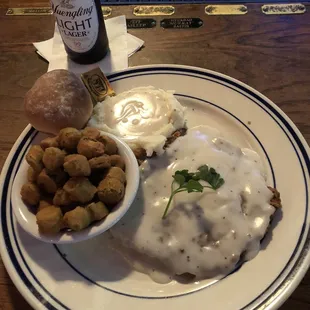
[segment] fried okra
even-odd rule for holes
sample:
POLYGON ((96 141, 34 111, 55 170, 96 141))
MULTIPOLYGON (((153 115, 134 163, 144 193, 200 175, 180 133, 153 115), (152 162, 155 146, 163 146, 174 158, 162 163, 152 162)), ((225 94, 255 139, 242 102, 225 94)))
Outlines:
POLYGON ((117 179, 113 178, 105 178, 105 179, 101 181, 98 187, 98 196, 100 200, 104 203, 108 205, 114 205, 118 203, 123 197, 124 196, 125 188, 123 183, 117 179))
POLYGON ((58 139, 60 147, 70 152, 75 151, 80 140, 82 136, 81 132, 78 130, 77 129, 68 127, 61 130, 60 131, 58 137, 58 139))
POLYGON ((63 166, 65 171, 72 177, 84 176, 88 176, 91 174, 91 170, 90 165, 86 157, 82 155, 77 154, 73 154, 65 157, 65 161, 63 166))
POLYGON ((105 148, 105 154, 110 155, 112 155, 117 154, 118 148, 116 142, 111 138, 105 135, 101 135, 96 139, 99 141, 103 143, 105 148))
POLYGON ((72 202, 70 195, 63 189, 62 188, 58 188, 56 192, 53 199, 53 204, 59 206, 66 206, 71 204, 72 202))
POLYGON ((89 178, 81 177, 73 177, 75 178, 71 178, 64 184, 63 188, 70 196, 73 201, 82 203, 86 203, 92 200, 97 190, 95 186, 87 179, 89 178))
POLYGON ((82 132, 82 136, 85 137, 87 137, 91 139, 95 139, 95 140, 99 138, 100 136, 100 131, 98 129, 90 127, 86 127, 82 132))
POLYGON ((89 160, 89 164, 91 169, 94 170, 103 170, 111 167, 111 161, 110 156, 103 154, 105 155, 98 156, 100 157, 95 157, 89 160))
POLYGON ((63 186, 68 179, 68 175, 67 174, 63 169, 59 168, 59 169, 52 171, 47 170, 48 175, 51 176, 56 183, 58 187, 58 188, 63 186))
POLYGON ((117 167, 111 167, 108 171, 106 175, 106 178, 113 178, 118 179, 121 183, 125 184, 126 182, 126 177, 125 173, 121 168, 117 167))
POLYGON ((43 157, 43 161, 44 165, 48 170, 53 171, 63 166, 65 155, 66 155, 65 152, 58 148, 54 147, 48 147, 45 151, 43 157))
POLYGON ((37 185, 33 183, 29 182, 22 186, 21 191, 20 193, 23 201, 27 204, 34 206, 38 204, 40 200, 40 191, 37 185))
POLYGON ((43 169, 43 165, 42 160, 44 152, 42 148, 38 145, 33 145, 29 150, 26 156, 26 160, 29 165, 37 172, 39 172, 43 169))
POLYGON ((36 215, 37 222, 39 229, 42 233, 56 233, 60 231, 63 227, 63 216, 62 212, 60 208, 55 206, 47 206, 39 211, 36 215))
POLYGON ((87 227, 91 224, 92 220, 90 212, 89 212, 84 208, 79 206, 74 209, 74 210, 67 212, 64 216, 64 223, 65 227, 67 227, 75 231, 79 231, 87 227))
POLYGON ((100 142, 90 138, 84 137, 85 138, 81 138, 77 146, 77 152, 82 155, 83 155, 89 159, 103 155, 105 151, 103 143, 100 142))
POLYGON ((113 166, 118 167, 122 169, 123 170, 125 170, 125 162, 123 158, 119 155, 111 155, 110 158, 112 167, 113 166))
POLYGON ((21 190, 21 196, 24 202, 37 207, 37 223, 41 233, 56 233, 65 228, 78 231, 88 227, 92 222, 104 219, 109 213, 109 209, 118 203, 124 197, 126 180, 125 169, 125 162, 118 152, 117 144, 110 136, 102 135, 98 129, 88 127, 81 131, 74 128, 63 128, 57 137, 49 137, 41 141, 40 146, 36 145, 31 147, 26 157, 29 167, 27 173, 28 183, 24 184, 21 190))
POLYGON ((35 170, 30 166, 29 165, 27 172, 27 178, 29 182, 36 182, 38 176, 40 172, 41 171, 37 171, 35 170))
POLYGON ((51 199, 45 199, 47 198, 43 199, 39 201, 39 205, 37 211, 40 211, 45 208, 53 205, 53 203, 51 199))
POLYGON ((46 169, 43 169, 39 175, 37 179, 37 183, 39 187, 47 193, 52 194, 54 194, 57 190, 58 186, 54 178, 49 175, 48 174, 46 169))
POLYGON ((98 202, 94 202, 90 204, 86 207, 86 210, 90 213, 92 221, 98 221, 104 218, 109 214, 109 210, 108 209, 104 204, 104 203, 100 201, 98 202))
POLYGON ((54 147, 59 148, 58 137, 49 137, 45 139, 40 142, 40 145, 43 150, 44 150, 50 147, 54 147))

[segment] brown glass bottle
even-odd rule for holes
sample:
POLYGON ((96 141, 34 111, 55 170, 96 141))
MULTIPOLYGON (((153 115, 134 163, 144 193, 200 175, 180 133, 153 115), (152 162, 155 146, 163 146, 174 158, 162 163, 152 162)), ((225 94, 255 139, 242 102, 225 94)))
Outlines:
POLYGON ((102 12, 101 7, 100 0, 51 0, 53 13, 55 17, 68 57, 74 61, 81 64, 87 64, 96 62, 104 58, 109 50, 109 44, 102 12))

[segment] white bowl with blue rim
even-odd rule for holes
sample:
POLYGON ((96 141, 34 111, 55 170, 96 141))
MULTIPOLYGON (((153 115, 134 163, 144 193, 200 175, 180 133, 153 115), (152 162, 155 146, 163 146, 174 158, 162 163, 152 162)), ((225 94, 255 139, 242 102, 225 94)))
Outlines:
MULTIPOLYGON (((125 161, 126 169, 126 178, 127 182, 125 190, 125 194, 123 198, 103 220, 99 221, 80 231, 63 230, 55 234, 45 234, 40 232, 36 223, 36 217, 32 210, 25 204, 21 198, 20 192, 22 187, 27 181, 27 171, 29 166, 24 157, 21 161, 12 188, 12 206, 15 217, 22 228, 28 233, 39 240, 50 243, 59 244, 73 243, 78 242, 92 238, 106 231, 121 219, 131 206, 136 195, 139 184, 139 169, 136 158, 129 146, 120 139, 115 136, 108 133, 104 133, 115 141, 118 147, 119 153, 125 161)), ((47 135, 34 131, 31 142, 24 151, 25 153, 29 147, 34 144, 39 144, 47 135)), ((33 130, 29 128, 25 130, 33 130)))

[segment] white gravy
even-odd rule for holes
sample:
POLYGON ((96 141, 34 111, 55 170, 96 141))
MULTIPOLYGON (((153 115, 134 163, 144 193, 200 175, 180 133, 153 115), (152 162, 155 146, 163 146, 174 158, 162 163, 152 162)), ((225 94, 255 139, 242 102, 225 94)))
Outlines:
POLYGON ((110 231, 113 237, 115 246, 127 259, 136 270, 150 275, 154 281, 161 283, 169 282, 178 275, 188 273, 196 276, 195 280, 220 276, 227 274, 235 268, 237 263, 251 259, 256 256, 260 248, 260 241, 266 232, 270 221, 270 217, 276 209, 269 204, 272 195, 271 191, 267 188, 263 166, 257 153, 249 149, 242 149, 219 137, 217 130, 204 126, 199 126, 189 129, 186 136, 178 138, 166 151, 162 156, 145 161, 141 167, 141 179, 139 192, 133 204, 128 212, 110 231), (176 195, 170 207, 167 217, 163 221, 162 216, 169 198, 172 176, 177 170, 187 169, 191 172, 195 172, 204 163, 214 168, 225 180, 225 184, 216 191, 205 189, 203 193, 180 193, 176 195))

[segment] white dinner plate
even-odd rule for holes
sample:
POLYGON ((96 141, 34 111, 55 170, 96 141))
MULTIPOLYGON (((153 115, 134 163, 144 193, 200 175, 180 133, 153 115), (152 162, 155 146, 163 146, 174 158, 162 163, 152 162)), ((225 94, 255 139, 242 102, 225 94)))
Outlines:
POLYGON ((254 259, 244 264, 237 270, 217 282, 203 281, 191 284, 182 284, 174 282, 163 285, 152 282, 148 276, 131 270, 125 262, 105 247, 105 234, 80 243, 67 245, 54 245, 41 242, 30 236, 19 227, 12 213, 11 196, 20 194, 12 191, 13 181, 27 150, 35 138, 40 140, 40 135, 30 126, 25 129, 13 147, 2 170, 1 183, 1 212, 0 243, 2 259, 13 281, 26 300, 36 309, 87 309, 166 310, 176 309, 180 310, 202 308, 216 310, 257 309, 276 309, 283 303, 298 285, 308 268, 310 260, 309 247, 309 173, 310 169, 308 145, 296 127, 284 113, 271 101, 250 87, 236 80, 221 74, 203 69, 181 66, 160 65, 133 68, 108 76, 116 93, 140 86, 152 85, 167 90, 175 90, 176 96, 192 116, 188 126, 205 124, 218 128, 223 136, 243 147, 250 147, 260 154, 265 165, 270 185, 276 187, 281 193, 283 209, 277 213, 267 234, 262 243, 262 249, 254 259))

